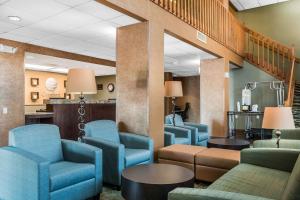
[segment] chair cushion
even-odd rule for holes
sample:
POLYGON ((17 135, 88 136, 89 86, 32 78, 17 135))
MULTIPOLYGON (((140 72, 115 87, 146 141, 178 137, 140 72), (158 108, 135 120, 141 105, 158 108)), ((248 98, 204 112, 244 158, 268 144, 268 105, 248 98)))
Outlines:
POLYGON ((49 168, 50 184, 50 191, 55 191, 75 184, 91 179, 95 177, 95 166, 92 164, 81 163, 77 163, 62 161, 63 162, 59 162, 51 164, 49 168))
POLYGON ((176 137, 175 140, 175 144, 189 144, 190 142, 189 138, 184 138, 176 137))
POLYGON ((205 132, 199 132, 198 135, 198 141, 200 142, 206 140, 208 140, 209 136, 209 134, 205 132))
POLYGON ((247 164, 240 164, 234 168, 213 183, 209 188, 210 189, 239 193, 257 196, 273 199, 281 199, 281 197, 287 184, 288 180, 290 176, 290 173, 273 169, 247 164))
POLYGON ((85 130, 86 136, 90 137, 94 137, 102 139, 115 143, 120 144, 120 140, 118 130, 115 122, 110 120, 96 120, 98 121, 93 121, 86 124, 85 126, 85 130))
POLYGON ((146 161, 150 160, 150 156, 151 154, 149 150, 139 149, 134 149, 126 148, 125 151, 125 166, 127 167, 134 166, 134 165, 142 163, 146 161))
POLYGON ((9 135, 9 145, 15 147, 19 148, 32 153, 38 155, 52 163, 57 162, 63 160, 63 156, 60 136, 59 129, 56 125, 40 124, 35 124, 33 125, 29 125, 23 126, 10 130, 9 135))
MULTIPOLYGON (((178 126, 184 126, 184 123, 180 115, 175 114, 175 125, 178 126)), ((168 124, 173 124, 173 115, 171 114, 172 115, 167 115, 165 119, 165 123, 168 124)))

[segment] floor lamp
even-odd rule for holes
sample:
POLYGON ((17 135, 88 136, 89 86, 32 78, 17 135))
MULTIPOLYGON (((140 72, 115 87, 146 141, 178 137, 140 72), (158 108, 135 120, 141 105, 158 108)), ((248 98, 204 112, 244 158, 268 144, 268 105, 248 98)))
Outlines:
POLYGON ((90 69, 80 68, 74 68, 69 70, 67 80, 67 93, 80 95, 79 96, 79 100, 80 99, 79 103, 78 114, 79 115, 78 120, 78 127, 79 131, 78 136, 78 140, 81 140, 82 138, 85 134, 84 130, 85 124, 85 112, 86 114, 85 107, 86 102, 84 94, 96 94, 97 92, 96 86, 95 75, 94 71, 90 69))
POLYGON ((183 95, 182 89, 182 85, 181 81, 165 81, 165 97, 171 97, 172 99, 172 112, 173 116, 172 118, 173 126, 176 126, 175 121, 175 113, 176 101, 175 103, 176 97, 182 97, 183 95))
POLYGON ((266 107, 264 113, 262 128, 267 129, 274 129, 277 137, 277 141, 276 143, 278 149, 279 147, 281 133, 280 129, 294 129, 295 127, 292 111, 291 107, 266 107))

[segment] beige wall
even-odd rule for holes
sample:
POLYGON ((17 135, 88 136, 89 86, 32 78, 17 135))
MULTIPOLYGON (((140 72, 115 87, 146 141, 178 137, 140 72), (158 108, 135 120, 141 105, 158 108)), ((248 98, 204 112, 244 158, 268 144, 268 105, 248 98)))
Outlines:
POLYGON ((115 99, 116 97, 116 76, 114 75, 110 75, 108 76, 97 76, 96 79, 96 83, 98 84, 102 84, 103 86, 103 90, 98 90, 96 95, 89 95, 88 97, 89 99, 98 100, 105 100, 103 101, 110 99, 115 99), (109 92, 107 88, 107 87, 109 83, 113 83, 115 87, 115 90, 113 92, 109 92))
POLYGON ((201 116, 200 114, 201 123, 209 125, 209 132, 211 136, 222 137, 227 137, 227 112, 229 109, 229 91, 228 78, 225 77, 225 73, 229 71, 229 64, 227 60, 223 59, 202 60, 201 63, 200 95, 200 110, 201 116))
POLYGON ((8 131, 11 129, 24 124, 24 52, 20 47, 15 54, 0 53, 0 146, 4 146, 7 145, 8 139, 8 131), (5 106, 8 110, 8 114, 3 114, 2 111, 5 106))
POLYGON ((200 76, 191 76, 189 77, 174 78, 176 79, 174 80, 178 80, 182 81, 183 93, 183 97, 181 97, 176 100, 176 104, 182 108, 183 110, 185 107, 185 105, 188 101, 190 104, 190 109, 188 113, 188 119, 185 121, 191 122, 200 123, 200 76))
POLYGON ((29 70, 25 70, 25 104, 27 108, 27 106, 38 105, 44 105, 43 101, 44 99, 48 99, 51 97, 59 97, 63 98, 64 96, 65 91, 66 91, 64 87, 64 81, 67 80, 67 75, 65 74, 46 72, 29 70), (56 79, 58 84, 56 89, 54 90, 56 91, 48 91, 46 88, 45 83, 48 78, 54 78, 56 79), (31 92, 39 92, 39 99, 35 101, 31 101, 31 92), (31 86, 31 78, 39 78, 39 85, 35 87, 31 86))

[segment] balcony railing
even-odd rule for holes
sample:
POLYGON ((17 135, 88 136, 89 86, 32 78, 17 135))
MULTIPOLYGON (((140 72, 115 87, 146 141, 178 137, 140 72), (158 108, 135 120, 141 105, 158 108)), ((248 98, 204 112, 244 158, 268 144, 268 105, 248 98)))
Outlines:
POLYGON ((231 12, 229 12, 219 0, 150 0, 162 8, 171 13, 195 28, 209 37, 220 43, 233 51, 239 55, 243 56, 244 51, 245 37, 245 33, 243 25, 239 22, 231 12))

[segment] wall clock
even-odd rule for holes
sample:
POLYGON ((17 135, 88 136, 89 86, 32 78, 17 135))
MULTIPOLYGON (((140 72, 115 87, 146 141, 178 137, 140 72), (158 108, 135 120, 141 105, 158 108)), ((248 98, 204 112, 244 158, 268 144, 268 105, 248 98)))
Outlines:
POLYGON ((115 88, 114 84, 113 83, 109 83, 107 86, 107 88, 109 92, 113 92, 115 88))

